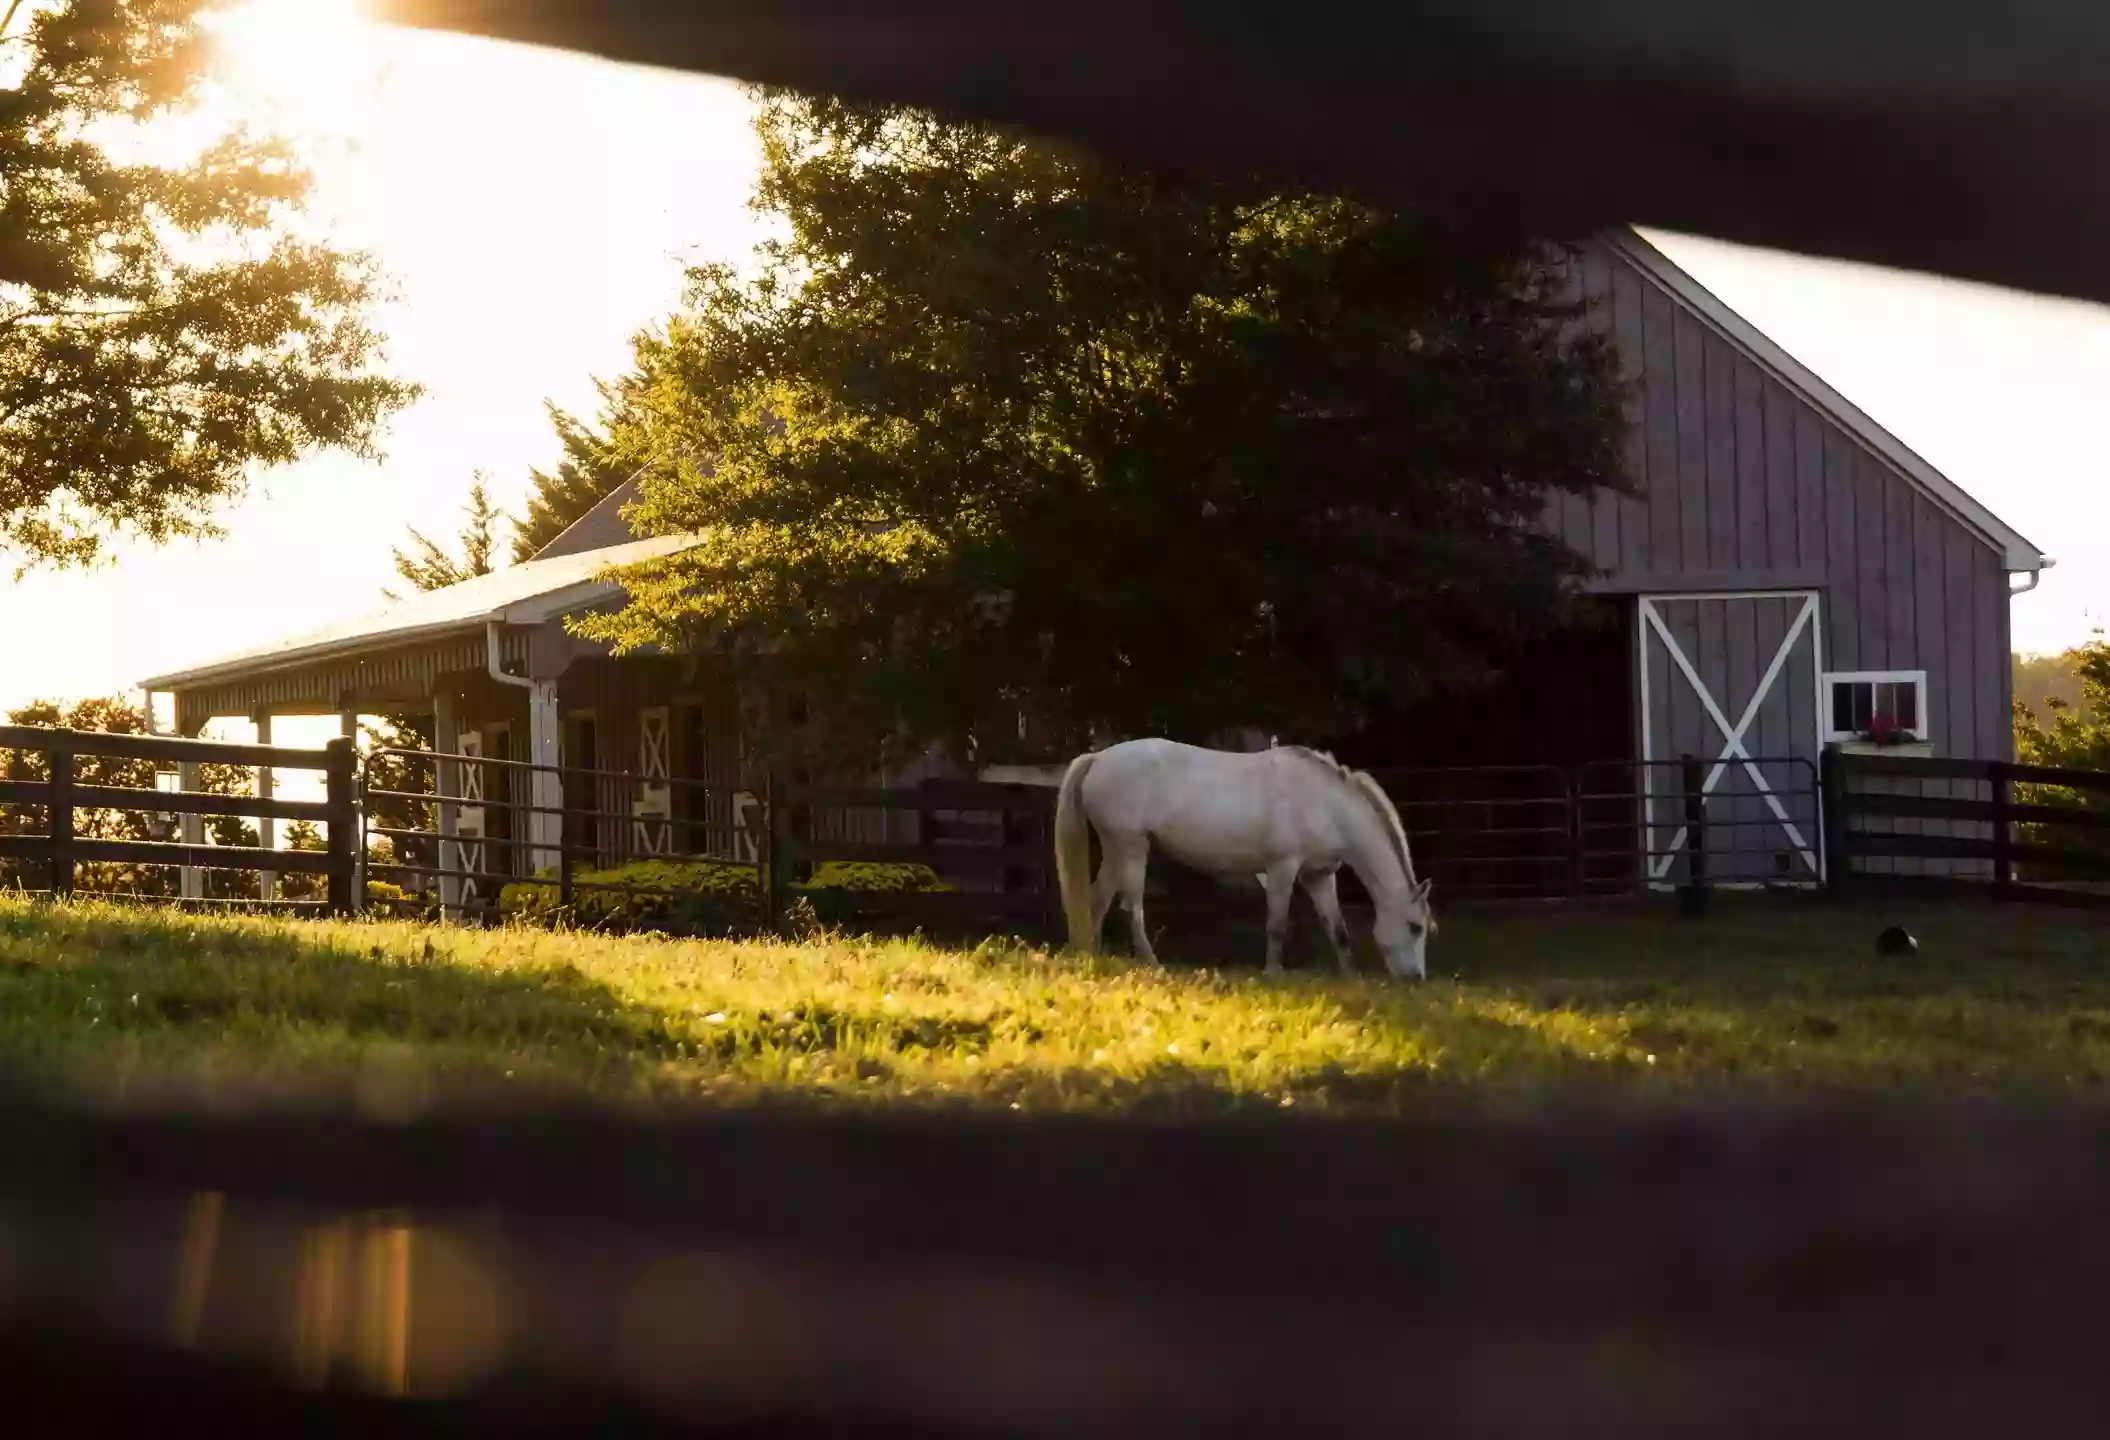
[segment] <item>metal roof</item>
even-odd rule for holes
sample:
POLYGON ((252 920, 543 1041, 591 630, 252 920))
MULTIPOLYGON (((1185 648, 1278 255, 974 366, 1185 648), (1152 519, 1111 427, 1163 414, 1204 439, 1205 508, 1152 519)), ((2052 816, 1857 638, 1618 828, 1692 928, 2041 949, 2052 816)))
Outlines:
POLYGON ((262 647, 142 682, 148 691, 169 691, 306 664, 362 649, 428 640, 493 623, 532 625, 618 597, 622 587, 602 576, 609 569, 672 554, 696 544, 695 537, 673 535, 526 562, 443 589, 416 594, 380 609, 262 647))

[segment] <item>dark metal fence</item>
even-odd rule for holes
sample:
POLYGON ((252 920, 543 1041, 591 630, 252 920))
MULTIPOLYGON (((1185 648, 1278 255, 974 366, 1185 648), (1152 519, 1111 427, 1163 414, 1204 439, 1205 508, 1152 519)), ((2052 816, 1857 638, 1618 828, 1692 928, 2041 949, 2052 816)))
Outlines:
POLYGON ((712 924, 774 926, 820 867, 834 865, 926 866, 943 889, 829 887, 831 909, 845 918, 940 925, 1023 925, 1036 930, 1056 912, 1051 868, 1053 792, 1040 787, 935 781, 913 788, 781 786, 771 778, 750 789, 620 772, 382 748, 368 756, 365 795, 370 875, 420 893, 408 906, 487 918, 509 907, 664 924, 674 904, 696 898, 695 875, 678 868, 703 861, 752 874, 743 897, 712 909, 712 924), (674 803, 644 813, 634 803, 648 788, 671 795, 674 803), (595 897, 622 897, 629 906, 593 904, 595 897), (657 860, 675 868, 639 869, 657 860))
POLYGON ((1768 783, 1761 791, 1740 762, 1731 767, 1689 756, 1660 762, 1605 761, 1582 765, 1375 771, 1402 816, 1417 868, 1449 900, 1581 899, 1674 888, 1696 896, 1716 887, 1815 886, 1822 878, 1818 768, 1803 757, 1756 757, 1749 762, 1768 783))
MULTIPOLYGON (((508 886, 548 891, 568 911, 592 893, 667 898, 680 893, 676 878, 621 878, 623 865, 640 860, 713 860, 753 871, 759 924, 772 924, 818 867, 842 863, 929 867, 945 884, 939 892, 849 891, 835 897, 843 911, 866 921, 926 922, 1055 930, 1060 923, 1052 850, 1052 788, 934 780, 915 787, 795 786, 767 779, 749 788, 697 785, 684 779, 387 749, 368 759, 366 834, 390 845, 368 868, 464 915, 490 914, 508 886), (646 815, 633 802, 645 786, 665 787, 679 802, 646 815), (538 803, 537 775, 557 782, 557 804, 538 803), (393 784, 376 782, 383 770, 415 777, 393 784), (560 816, 558 828, 538 827, 537 816, 560 816)), ((1374 771, 1401 814, 1418 870, 1449 903, 1575 899, 1674 889, 1696 899, 1713 888, 1818 884, 1822 873, 1817 768, 1800 757, 1759 757, 1750 762, 1770 783, 1753 789, 1743 769, 1687 758, 1670 762, 1374 771)), ((1221 894, 1167 864, 1152 869, 1165 914, 1220 905, 1221 894)))

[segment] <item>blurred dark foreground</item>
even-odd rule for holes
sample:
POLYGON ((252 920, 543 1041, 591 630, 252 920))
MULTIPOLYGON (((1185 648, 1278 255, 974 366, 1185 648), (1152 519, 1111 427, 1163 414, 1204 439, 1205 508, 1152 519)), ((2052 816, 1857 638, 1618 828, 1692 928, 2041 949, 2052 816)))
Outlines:
POLYGON ((1179 1126, 960 1115, 853 1118, 786 1112, 648 1125, 598 1112, 383 1121, 353 1113, 91 1112, 17 1090, 0 1109, 0 1350, 10 1415, 63 1421, 69 1433, 179 1416, 223 1433, 519 1433, 623 1426, 627 1433, 934 1435, 1444 1433, 1502 1435, 2077 1433, 2110 1403, 2098 1318, 2110 1273, 2110 1115, 2011 1108, 1448 1109, 1386 1125, 1299 1120, 1179 1126))

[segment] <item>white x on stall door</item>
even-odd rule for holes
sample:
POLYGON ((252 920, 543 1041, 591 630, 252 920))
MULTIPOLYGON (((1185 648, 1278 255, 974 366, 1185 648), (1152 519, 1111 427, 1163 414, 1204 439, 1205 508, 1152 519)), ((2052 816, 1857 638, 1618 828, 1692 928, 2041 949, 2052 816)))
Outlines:
POLYGON ((666 822, 671 818, 671 751, 670 710, 662 705, 639 711, 640 777, 632 809, 637 850, 646 855, 660 856, 672 853, 671 828, 666 822))
MULTIPOLYGON (((1770 661, 1738 720, 1733 725, 1649 597, 1639 600, 1640 618, 1693 692, 1725 743, 1700 788, 1703 797, 1711 795, 1732 762, 1739 763, 1813 877, 1822 874, 1818 853, 1787 812, 1747 748, 1744 739, 1776 685, 1800 638, 1816 623, 1818 600, 1814 594, 1805 597, 1798 613, 1770 661)), ((1651 880, 1660 880, 1669 872, 1685 842, 1688 830, 1680 825, 1668 845, 1650 863, 1651 880)))

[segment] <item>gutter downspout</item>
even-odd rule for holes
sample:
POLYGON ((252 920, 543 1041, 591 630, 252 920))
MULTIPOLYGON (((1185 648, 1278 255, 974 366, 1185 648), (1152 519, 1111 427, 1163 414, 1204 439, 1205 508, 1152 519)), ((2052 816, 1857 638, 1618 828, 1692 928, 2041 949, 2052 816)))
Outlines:
POLYGON ((501 621, 491 620, 486 623, 487 672, 495 682, 529 691, 531 780, 529 828, 530 874, 554 871, 560 866, 563 837, 563 795, 559 761, 559 714, 556 682, 513 676, 502 670, 501 621))
POLYGON ((2050 557, 2043 557, 2039 568, 2029 571, 2027 583, 2019 587, 2010 587, 2009 592, 2011 597, 2026 594, 2038 587, 2041 581, 2043 571, 2055 567, 2057 561, 2050 557))

